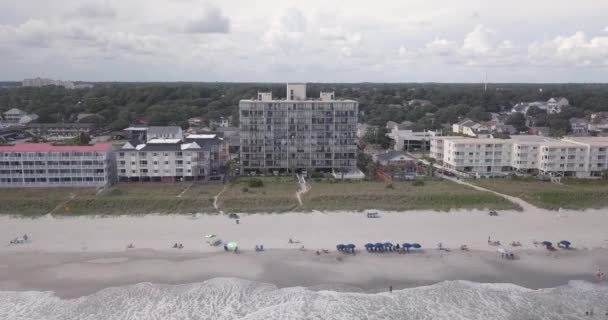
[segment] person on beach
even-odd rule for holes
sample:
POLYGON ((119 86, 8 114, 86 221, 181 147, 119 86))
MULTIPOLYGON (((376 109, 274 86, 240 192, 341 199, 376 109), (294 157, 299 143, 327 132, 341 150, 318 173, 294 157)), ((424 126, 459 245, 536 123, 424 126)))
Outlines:
POLYGON ((389 292, 392 293, 393 289, 393 287, 391 286, 389 286, 389 292))
POLYGON ((23 237, 24 241, 27 241, 28 239, 27 233, 26 235, 25 233, 23 237))
POLYGON ((178 244, 176 242, 173 247, 174 248, 178 248, 178 244))
POLYGON ((598 281, 602 281, 604 277, 605 274, 602 272, 600 268, 598 268, 596 275, 596 276, 598 280, 598 281))

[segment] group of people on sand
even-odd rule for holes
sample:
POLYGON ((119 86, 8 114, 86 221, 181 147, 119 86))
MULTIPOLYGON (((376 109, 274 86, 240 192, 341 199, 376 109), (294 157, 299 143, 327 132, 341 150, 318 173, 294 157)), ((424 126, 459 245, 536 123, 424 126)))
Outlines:
POLYGON ((322 249, 320 250, 316 250, 316 255, 321 255, 322 253, 324 254, 328 254, 329 252, 330 251, 326 249, 322 249))
POLYGON ((28 241, 29 238, 27 234, 24 234, 23 237, 20 238, 18 237, 10 241, 10 244, 22 244, 28 241))
POLYGON ((173 245, 173 248, 179 249, 183 249, 184 248, 183 244, 179 243, 180 244, 176 243, 173 245))

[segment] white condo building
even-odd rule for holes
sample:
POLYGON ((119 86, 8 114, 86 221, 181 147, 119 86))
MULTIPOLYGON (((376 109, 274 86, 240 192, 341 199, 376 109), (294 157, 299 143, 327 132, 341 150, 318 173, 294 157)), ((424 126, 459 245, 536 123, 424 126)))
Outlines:
POLYGON ((504 175, 513 172, 525 174, 532 173, 537 173, 550 176, 564 176, 587 177, 600 176, 604 170, 608 169, 608 137, 570 137, 562 139, 557 139, 539 136, 518 135, 508 139, 477 139, 457 137, 437 137, 431 140, 431 157, 441 162, 446 168, 473 175, 482 176, 504 175))

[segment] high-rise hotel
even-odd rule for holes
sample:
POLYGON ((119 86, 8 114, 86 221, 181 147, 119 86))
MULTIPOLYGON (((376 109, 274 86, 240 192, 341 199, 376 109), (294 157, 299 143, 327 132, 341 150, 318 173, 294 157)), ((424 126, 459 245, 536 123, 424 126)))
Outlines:
POLYGON ((356 142, 358 101, 337 99, 333 92, 321 92, 319 98, 306 98, 306 84, 291 83, 287 85, 286 99, 273 99, 271 92, 259 92, 256 98, 239 101, 240 121, 240 134, 241 144, 240 159, 242 172, 278 173, 297 172, 302 170, 332 172, 348 172, 356 170, 356 159, 357 147, 356 142))

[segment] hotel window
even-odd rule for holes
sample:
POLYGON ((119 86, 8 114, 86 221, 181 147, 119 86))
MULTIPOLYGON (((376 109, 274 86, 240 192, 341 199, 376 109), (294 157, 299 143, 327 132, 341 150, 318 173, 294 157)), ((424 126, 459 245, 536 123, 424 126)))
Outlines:
POLYGON ((122 157, 120 158, 124 157, 124 152, 119 152, 119 157, 122 157))
POLYGON ((153 156, 156 156, 154 157, 158 156, 158 153, 153 153, 153 156))
POLYGON ((141 157, 145 157, 146 155, 146 153, 144 152, 139 152, 139 156, 141 157))

